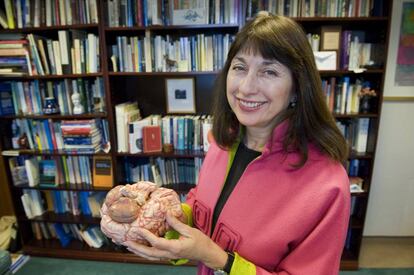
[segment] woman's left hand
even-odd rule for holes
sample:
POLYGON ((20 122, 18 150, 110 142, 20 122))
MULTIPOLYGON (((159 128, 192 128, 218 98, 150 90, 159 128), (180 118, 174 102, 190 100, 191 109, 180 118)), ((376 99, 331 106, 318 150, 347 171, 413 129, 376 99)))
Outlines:
POLYGON ((149 242, 151 246, 144 245, 133 241, 128 241, 124 243, 128 250, 139 256, 152 260, 178 259, 185 258, 200 261, 211 268, 221 268, 224 266, 227 259, 227 253, 214 242, 206 235, 197 229, 191 227, 183 223, 174 217, 167 214, 167 223, 180 234, 179 239, 174 239, 170 240, 157 236, 145 229, 140 229, 139 234, 149 242))

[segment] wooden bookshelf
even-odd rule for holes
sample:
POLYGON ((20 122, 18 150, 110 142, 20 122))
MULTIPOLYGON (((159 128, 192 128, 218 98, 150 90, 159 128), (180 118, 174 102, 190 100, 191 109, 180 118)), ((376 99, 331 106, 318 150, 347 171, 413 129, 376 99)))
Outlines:
MULTIPOLYGON (((0 34, 35 34, 48 37, 56 38, 61 30, 85 31, 99 36, 100 62, 99 72, 95 73, 52 75, 17 76, 0 76, 0 81, 60 81, 66 79, 74 80, 78 78, 87 80, 102 78, 105 94, 106 112, 77 115, 36 115, 32 114, 0 116, 1 129, 4 133, 0 146, 0 150, 8 152, 12 151, 16 155, 53 157, 72 156, 110 156, 115 169, 113 186, 125 183, 121 169, 126 159, 143 159, 160 157, 166 159, 181 159, 204 158, 205 152, 174 151, 170 153, 146 153, 134 154, 117 152, 115 106, 126 101, 138 101, 142 117, 152 114, 166 115, 166 103, 165 78, 194 77, 196 94, 195 102, 197 115, 211 114, 211 102, 213 86, 219 70, 209 71, 165 72, 113 72, 110 59, 111 47, 115 42, 117 36, 144 36, 146 32, 152 35, 170 35, 175 37, 198 34, 235 34, 244 24, 246 17, 243 9, 246 8, 248 0, 241 0, 242 4, 237 15, 239 22, 235 24, 218 24, 169 26, 124 26, 112 27, 107 24, 106 0, 97 0, 99 23, 13 29, 1 29, 0 34), (108 153, 93 153, 81 154, 55 150, 49 151, 19 150, 11 150, 10 143, 11 130, 7 126, 15 119, 73 120, 88 119, 107 119, 111 149, 108 153)), ((48 212, 32 219, 26 219, 20 197, 24 190, 61 191, 83 191, 106 192, 111 188, 95 188, 84 185, 69 185, 56 187, 46 187, 14 186, 7 160, 14 154, 1 154, 8 180, 8 187, 13 198, 13 206, 19 221, 23 251, 31 255, 40 256, 141 263, 149 262, 130 253, 123 248, 110 243, 99 249, 90 248, 86 243, 74 240, 66 247, 62 247, 58 240, 36 240, 31 227, 31 222, 52 222, 70 224, 99 225, 99 219, 85 216, 76 216, 48 212)), ((350 248, 344 249, 341 261, 341 270, 358 269, 358 260, 368 200, 370 195, 371 180, 375 156, 385 74, 385 63, 379 68, 371 68, 359 73, 339 68, 337 70, 319 71, 322 78, 337 77, 335 78, 349 77, 353 80, 361 78, 373 82, 379 94, 375 110, 367 113, 333 114, 337 121, 351 121, 366 117, 372 121, 369 131, 368 152, 350 151, 349 160, 358 160, 361 164, 365 192, 352 194, 352 198, 359 201, 357 215, 352 216, 349 225, 351 232, 350 248)), ((391 4, 384 0, 383 12, 382 16, 358 17, 293 17, 308 33, 317 33, 321 26, 341 26, 342 30, 361 30, 367 33, 367 41, 385 45, 384 53, 386 57, 389 36, 391 4)), ((165 186, 176 190, 179 194, 186 194, 195 183, 188 182, 165 186)), ((162 260, 159 264, 170 264, 162 260)), ((190 265, 197 264, 190 261, 190 265)))

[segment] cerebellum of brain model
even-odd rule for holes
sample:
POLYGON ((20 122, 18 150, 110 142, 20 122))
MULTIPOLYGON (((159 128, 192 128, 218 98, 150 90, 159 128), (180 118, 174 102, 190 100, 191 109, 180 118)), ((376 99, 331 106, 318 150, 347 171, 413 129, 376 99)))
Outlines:
POLYGON ((126 241, 134 241, 144 243, 148 243, 140 237, 139 229, 144 228, 159 236, 163 236, 170 229, 166 221, 166 215, 169 213, 185 223, 186 218, 182 210, 179 197, 174 190, 160 187, 151 182, 145 181, 141 181, 135 184, 119 185, 109 191, 101 208, 101 231, 114 242, 118 244, 122 244, 126 241))

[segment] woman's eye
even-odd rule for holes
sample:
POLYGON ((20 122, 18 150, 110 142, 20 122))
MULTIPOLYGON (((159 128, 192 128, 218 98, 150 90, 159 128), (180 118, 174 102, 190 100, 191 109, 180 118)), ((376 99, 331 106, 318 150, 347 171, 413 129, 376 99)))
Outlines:
POLYGON ((267 75, 272 76, 277 76, 277 72, 273 70, 266 70, 263 72, 267 75))
POLYGON ((244 70, 244 67, 240 65, 233 65, 232 68, 232 70, 239 71, 244 70))

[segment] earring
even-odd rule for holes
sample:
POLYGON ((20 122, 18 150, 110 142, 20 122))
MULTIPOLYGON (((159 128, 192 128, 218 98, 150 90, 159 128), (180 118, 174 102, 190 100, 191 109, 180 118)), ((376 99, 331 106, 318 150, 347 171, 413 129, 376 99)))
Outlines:
POLYGON ((294 108, 296 105, 297 101, 297 97, 295 95, 290 102, 289 105, 290 108, 294 108))

